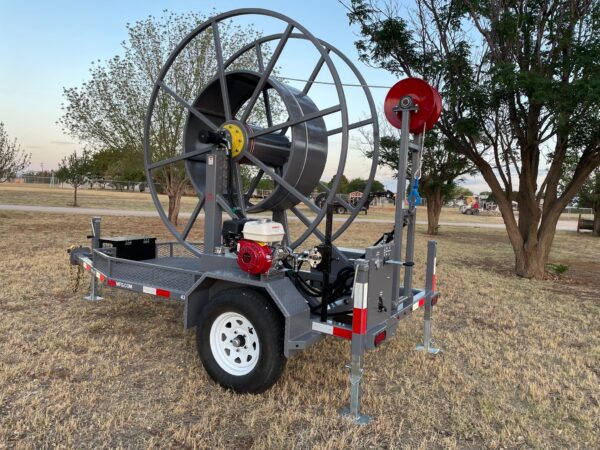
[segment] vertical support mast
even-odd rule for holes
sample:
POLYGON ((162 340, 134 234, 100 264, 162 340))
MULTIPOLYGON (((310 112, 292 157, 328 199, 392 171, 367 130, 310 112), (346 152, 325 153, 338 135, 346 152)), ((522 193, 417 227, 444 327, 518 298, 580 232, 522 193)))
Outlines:
MULTIPOLYGON (((403 205, 406 192, 406 175, 409 144, 410 116, 411 111, 415 111, 417 108, 410 96, 405 96, 400 99, 398 106, 394 110, 395 113, 401 112, 401 128, 399 158, 397 181, 395 213, 394 230, 394 244, 392 256, 393 260, 397 261, 401 260, 403 238, 403 228, 405 211, 403 205)), ((401 265, 394 269, 392 280, 392 309, 396 309, 398 305, 401 265)))
MULTIPOLYGON (((414 246, 416 226, 416 205, 413 201, 409 201, 408 220, 407 238, 405 262, 404 293, 407 299, 403 307, 409 306, 413 301, 412 285, 413 287, 412 279, 414 263, 414 246)), ((421 163, 424 134, 419 134, 415 145, 411 147, 411 181, 409 186, 409 190, 413 189, 417 181, 416 176, 419 170, 421 163)))
POLYGON ((228 173, 225 169, 225 152, 216 146, 214 151, 207 155, 206 172, 205 212, 204 235, 204 253, 213 253, 216 247, 222 246, 221 234, 222 226, 222 217, 223 211, 218 199, 227 184, 228 173))

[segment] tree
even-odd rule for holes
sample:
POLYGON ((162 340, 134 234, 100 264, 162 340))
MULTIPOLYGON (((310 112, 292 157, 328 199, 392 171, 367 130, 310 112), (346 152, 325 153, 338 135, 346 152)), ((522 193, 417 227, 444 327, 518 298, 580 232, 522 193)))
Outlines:
MULTIPOLYGON (((358 191, 359 192, 363 192, 365 188, 367 183, 366 179, 359 178, 355 178, 350 180, 346 186, 344 193, 348 194, 352 192, 358 191)), ((377 180, 373 180, 371 187, 371 192, 380 192, 386 190, 383 184, 377 180)))
MULTIPOLYGON (((122 45, 124 53, 106 61, 92 64, 90 79, 78 87, 64 89, 65 104, 59 122, 67 133, 102 150, 110 149, 125 153, 129 152, 143 154, 143 132, 146 109, 154 82, 164 62, 183 37, 205 20, 204 16, 196 13, 180 14, 166 12, 159 18, 150 17, 127 26, 128 38, 122 45)), ((165 80, 166 84, 175 88, 179 95, 191 103, 204 86, 210 81, 216 72, 216 60, 212 31, 207 30, 192 41, 175 61, 165 80)), ((163 160, 175 156, 181 151, 185 126, 188 116, 187 111, 168 95, 161 91, 154 111, 150 133, 151 146, 155 160, 163 160)), ((169 198, 168 217, 172 223, 177 224, 181 196, 189 183, 183 162, 165 166, 152 172, 169 198)), ((221 22, 219 26, 223 54, 229 55, 257 37, 251 26, 241 27, 221 22)), ((230 69, 256 68, 254 52, 248 52, 231 65, 230 69)))
MULTIPOLYGON (((421 174, 419 178, 419 188, 420 194, 427 199, 427 217, 428 221, 427 234, 434 235, 438 233, 440 213, 444 202, 450 198, 452 193, 461 177, 473 171, 472 166, 467 159, 453 151, 450 144, 446 141, 436 131, 431 131, 425 134, 422 156, 421 174)), ((389 135, 382 137, 380 141, 380 164, 385 165, 393 170, 397 170, 400 141, 397 137, 389 135)))
MULTIPOLYGON (((339 193, 345 193, 347 190, 347 188, 349 181, 346 176, 342 174, 340 181, 339 188, 339 193)), ((327 185, 330 189, 333 184, 335 178, 335 174, 331 179, 326 185, 327 185)))
MULTIPOLYGON (((422 161, 419 180, 419 193, 427 199, 427 208, 428 222, 427 233, 431 235, 437 234, 441 209, 445 201, 450 199, 458 181, 465 175, 473 173, 473 165, 463 156, 454 151, 448 141, 436 131, 428 131, 425 136, 423 142, 422 161)), ((380 119, 381 132, 379 156, 379 165, 387 167, 396 173, 398 169, 400 145, 400 140, 395 131, 384 117, 380 119)), ((368 158, 372 158, 373 154, 372 136, 367 133, 363 133, 363 152, 368 158)), ((408 166, 412 172, 411 160, 408 166)))
POLYGON ((0 183, 5 182, 15 176, 19 172, 25 169, 30 164, 31 154, 24 153, 17 141, 17 139, 11 140, 4 128, 4 123, 0 122, 0 183))
POLYGON ((463 186, 456 185, 449 194, 448 199, 459 199, 465 197, 473 196, 475 194, 470 189, 463 186))
POLYGON ((74 198, 73 205, 74 207, 78 206, 77 201, 77 189, 86 182, 89 178, 91 166, 91 154, 88 150, 84 150, 79 157, 76 150, 66 158, 65 156, 60 164, 56 175, 59 181, 69 183, 74 189, 74 198))
POLYGON ((401 76, 419 76, 433 83, 441 93, 444 105, 438 128, 455 151, 466 157, 476 165, 497 200, 515 256, 515 270, 517 275, 529 278, 543 278, 560 214, 593 170, 600 165, 600 36, 600 2, 596 0, 515 0, 508 2, 464 0, 416 0, 415 19, 410 22, 401 18, 395 5, 363 0, 352 0, 348 7, 350 23, 359 24, 362 37, 356 44, 361 60, 401 76), (576 152, 577 156, 573 175, 564 190, 558 189, 566 161, 576 152), (518 188, 518 219, 512 208, 512 188, 518 188))

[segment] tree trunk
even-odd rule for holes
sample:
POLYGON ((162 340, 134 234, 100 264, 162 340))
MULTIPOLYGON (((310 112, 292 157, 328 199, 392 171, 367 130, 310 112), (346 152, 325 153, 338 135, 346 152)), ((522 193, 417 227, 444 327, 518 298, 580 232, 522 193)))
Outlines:
POLYGON ((175 187, 168 190, 168 218, 170 222, 174 225, 178 225, 178 215, 179 213, 182 194, 182 188, 175 187))
POLYGON ((77 186, 75 186, 74 189, 74 202, 73 206, 75 207, 79 206, 77 204, 77 186))
POLYGON ((593 208, 594 213, 593 224, 593 228, 592 232, 593 236, 600 236, 600 203, 596 203, 593 208))
POLYGON ((428 219, 427 234, 432 235, 438 235, 439 220, 442 206, 442 193, 440 187, 435 187, 431 192, 426 195, 427 203, 427 217, 428 219))

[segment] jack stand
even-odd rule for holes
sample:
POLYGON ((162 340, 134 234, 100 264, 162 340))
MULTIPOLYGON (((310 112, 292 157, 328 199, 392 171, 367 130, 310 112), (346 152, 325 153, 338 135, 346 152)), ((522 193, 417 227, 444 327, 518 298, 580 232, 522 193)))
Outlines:
POLYGON ((432 339, 431 335, 432 323, 432 301, 436 287, 436 261, 437 243, 431 240, 428 243, 426 279, 426 289, 424 311, 424 332, 423 343, 416 346, 416 351, 425 351, 428 353, 435 355, 441 352, 440 348, 432 347, 432 339))
POLYGON ((363 260, 357 260, 355 263, 355 276, 352 295, 354 303, 353 328, 351 343, 350 386, 350 406, 340 410, 340 414, 347 417, 357 424, 366 425, 370 422, 370 417, 360 413, 361 389, 361 381, 363 374, 362 363, 365 350, 365 339, 367 311, 368 279, 369 265, 363 260))
POLYGON ((346 417, 359 425, 366 425, 370 422, 371 418, 368 416, 360 413, 360 405, 361 389, 360 384, 363 373, 362 364, 362 356, 353 354, 350 369, 350 379, 351 387, 350 406, 343 408, 339 411, 341 415, 346 417))
MULTIPOLYGON (((87 237, 92 238, 92 252, 100 247, 100 240, 101 218, 96 216, 91 218, 92 231, 92 235, 87 237)), ((98 301, 103 300, 103 297, 97 295, 99 288, 97 280, 95 274, 92 270, 90 273, 91 278, 90 293, 89 295, 84 297, 85 300, 90 301, 98 301)))
POLYGON ((436 355, 441 352, 441 348, 432 347, 433 340, 431 337, 431 319, 424 319, 424 338, 423 343, 416 346, 416 351, 425 351, 430 354, 436 355))
POLYGON ((98 289, 99 291, 97 280, 93 272, 89 275, 91 275, 91 279, 90 294, 84 297, 84 300, 91 301, 100 301, 104 298, 98 295, 97 296, 98 289))

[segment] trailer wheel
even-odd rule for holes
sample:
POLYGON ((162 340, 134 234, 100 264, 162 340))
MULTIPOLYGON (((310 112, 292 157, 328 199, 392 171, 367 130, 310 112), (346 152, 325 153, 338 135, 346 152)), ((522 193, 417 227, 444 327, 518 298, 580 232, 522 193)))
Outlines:
POLYGON ((346 208, 343 206, 337 206, 336 209, 336 213, 339 214, 345 214, 346 212, 346 208))
POLYGON ((280 377, 286 361, 283 351, 283 335, 284 325, 280 313, 270 301, 258 292, 248 288, 236 288, 223 291, 211 298, 201 310, 197 330, 197 348, 204 367, 211 378, 224 387, 240 393, 260 393, 271 387, 280 377))

